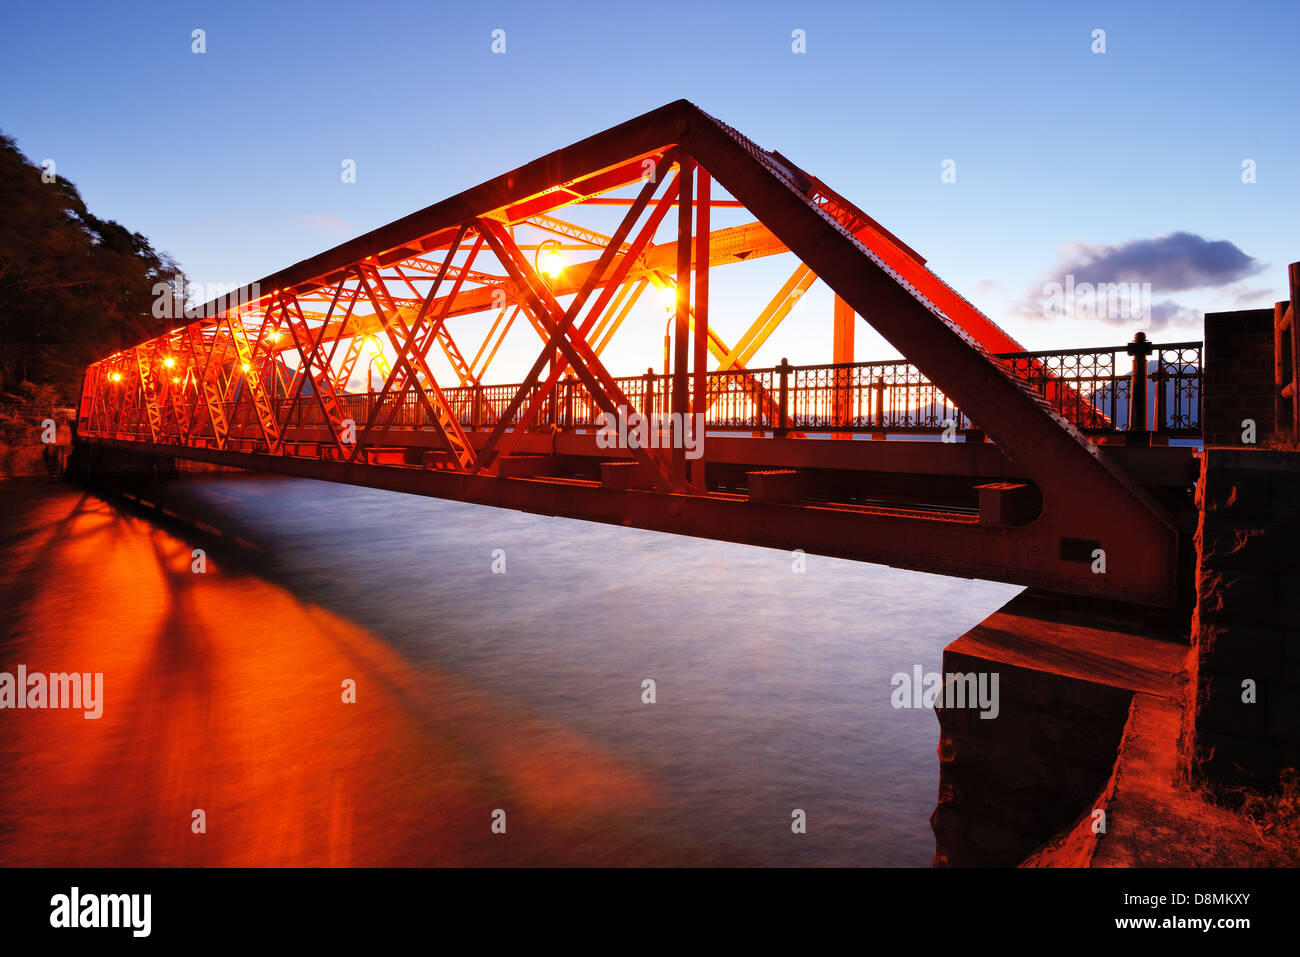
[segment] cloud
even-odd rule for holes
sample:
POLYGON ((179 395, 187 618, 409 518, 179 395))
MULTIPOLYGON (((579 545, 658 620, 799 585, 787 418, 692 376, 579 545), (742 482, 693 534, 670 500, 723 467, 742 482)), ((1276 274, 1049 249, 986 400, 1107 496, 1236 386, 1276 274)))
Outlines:
POLYGON ((1276 298, 1276 291, 1266 287, 1258 288, 1244 288, 1233 290, 1233 303, 1239 307, 1246 307, 1252 304, 1268 306, 1272 306, 1276 298))
MULTIPOLYGON (((1058 264, 1013 307, 1016 313, 1028 319, 1085 318, 1122 326, 1141 325, 1149 331, 1197 324, 1203 319, 1203 311, 1180 304, 1169 295, 1193 290, 1222 289, 1263 270, 1267 266, 1250 256, 1229 240, 1210 240, 1190 232, 1177 232, 1157 237, 1131 240, 1113 245, 1101 245, 1078 242, 1063 246, 1058 264)), ((1239 290, 1225 290, 1241 297, 1239 290)))
POLYGON ((290 216, 298 224, 328 236, 335 236, 348 233, 353 231, 351 225, 347 221, 326 214, 312 213, 295 213, 290 216))
MULTIPOLYGON (((1203 321, 1204 314, 1202 310, 1189 309, 1168 298, 1160 302, 1152 304, 1150 308, 1150 319, 1145 327, 1146 331, 1152 332, 1159 331, 1168 327, 1198 325, 1203 321)), ((1128 324, 1123 320, 1107 320, 1119 324, 1128 324)))
POLYGON ((1210 240, 1190 232, 1176 232, 1150 239, 1139 239, 1109 246, 1075 243, 1064 248, 1061 262, 1055 271, 1059 275, 1073 274, 1076 282, 1127 282, 1150 283, 1155 291, 1166 293, 1209 287, 1225 286, 1261 271, 1265 266, 1228 240, 1210 240))

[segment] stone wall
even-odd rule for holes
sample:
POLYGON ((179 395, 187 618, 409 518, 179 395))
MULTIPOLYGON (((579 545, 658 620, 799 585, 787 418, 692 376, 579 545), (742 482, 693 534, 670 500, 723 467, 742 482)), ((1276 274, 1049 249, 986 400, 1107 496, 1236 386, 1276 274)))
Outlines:
POLYGON ((1207 314, 1204 321, 1205 335, 1204 374, 1202 386, 1203 429, 1205 445, 1241 446, 1244 419, 1252 419, 1256 422, 1258 441, 1262 443, 1273 430, 1276 413, 1274 374, 1274 321, 1272 308, 1207 314))
POLYGON ((1008 666, 1005 662, 944 652, 944 672, 998 672, 1003 712, 996 721, 984 721, 975 710, 936 708, 940 725, 940 788, 931 823, 936 839, 935 867, 1015 867, 1031 852, 1072 824, 1104 786, 1111 773, 1133 692, 1036 670, 1008 666))
POLYGON ((1197 493, 1200 517, 1196 538, 1198 599, 1192 622, 1194 701, 1185 718, 1182 737, 1183 765, 1194 777, 1266 787, 1275 781, 1281 768, 1296 767, 1300 756, 1300 453, 1251 449, 1206 448, 1197 493))

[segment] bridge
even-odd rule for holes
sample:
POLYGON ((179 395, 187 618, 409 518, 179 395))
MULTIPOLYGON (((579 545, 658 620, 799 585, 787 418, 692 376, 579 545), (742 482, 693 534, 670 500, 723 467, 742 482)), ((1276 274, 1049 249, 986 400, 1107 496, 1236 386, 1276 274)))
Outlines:
POLYGON ((189 323, 98 361, 86 369, 75 437, 90 454, 182 458, 574 518, 823 554, 1167 609, 1190 603, 1195 449, 1201 430, 1201 343, 1133 343, 1044 353, 1026 350, 931 271, 921 255, 846 198, 778 152, 765 150, 686 101, 677 101, 600 133, 204 304, 189 323), (710 323, 710 273, 718 268, 786 253, 799 262, 738 340, 728 343, 710 323), (818 279, 834 293, 826 364, 754 363, 760 349, 818 279), (601 356, 646 294, 665 304, 665 352, 623 377, 611 374, 601 356), (488 371, 510 331, 536 338, 536 359, 521 383, 492 383, 488 371), (853 362, 858 316, 904 357, 888 362, 853 362))

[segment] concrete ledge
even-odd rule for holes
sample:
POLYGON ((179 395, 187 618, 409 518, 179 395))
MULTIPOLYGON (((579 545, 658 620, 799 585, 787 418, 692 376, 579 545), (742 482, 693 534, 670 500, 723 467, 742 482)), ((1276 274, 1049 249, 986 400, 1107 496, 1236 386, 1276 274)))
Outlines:
POLYGON ((1178 753, 1173 744, 1179 733, 1182 716, 1178 702, 1141 693, 1134 695, 1111 777, 1093 802, 1070 829, 1029 856, 1021 867, 1199 867, 1294 866, 1300 858, 1300 850, 1260 834, 1242 817, 1206 801, 1200 793, 1178 783, 1178 753), (1104 811, 1105 832, 1095 832, 1094 810, 1104 811))
POLYGON ((1169 627, 1154 617, 1150 618, 1123 608, 1086 607, 1070 601, 1042 597, 1026 591, 949 645, 944 653, 963 654, 1030 670, 1170 698, 1179 692, 1189 648, 1182 636, 1168 630, 1161 641, 1151 636, 1169 627))
MULTIPOLYGON (((1072 602, 1025 592, 948 646, 943 655, 944 675, 982 673, 998 676, 998 714, 990 721, 971 708, 938 707, 940 779, 938 802, 930 820, 936 837, 935 866, 1016 866, 1036 849, 1071 827, 1092 804, 1112 773, 1135 693, 1172 701, 1182 699, 1189 645, 1152 636, 1183 637, 1169 623, 1126 606, 1072 602)), ((1177 727, 1168 742, 1171 755, 1176 752, 1177 727)))

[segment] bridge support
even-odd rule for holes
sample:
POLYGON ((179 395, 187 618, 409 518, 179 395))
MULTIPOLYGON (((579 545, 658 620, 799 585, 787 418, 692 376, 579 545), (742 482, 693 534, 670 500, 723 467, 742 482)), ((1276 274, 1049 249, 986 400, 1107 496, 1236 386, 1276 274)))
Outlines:
MULTIPOLYGON (((1290 381, 1289 365, 1274 362, 1275 317, 1287 315, 1285 302, 1276 309, 1207 315, 1203 419, 1207 438, 1196 485, 1195 607, 1189 623, 1175 615, 1158 619, 1124 606, 1023 594, 945 649, 944 676, 976 672, 999 674, 996 720, 985 720, 977 710, 938 705, 940 788, 933 820, 937 865, 1124 866, 1255 865, 1286 862, 1287 852, 1229 809, 1208 804, 1200 785, 1244 785, 1266 792, 1300 762, 1300 502, 1300 453, 1293 438, 1273 429, 1275 401, 1290 381)), ((983 485, 988 496, 1012 483, 983 485)))
POLYGON ((1201 521, 1196 535, 1198 600, 1192 623, 1194 650, 1191 672, 1192 698, 1185 719, 1183 737, 1185 765, 1194 778, 1267 788, 1276 783, 1282 770, 1300 765, 1300 593, 1296 586, 1300 579, 1300 452, 1213 448, 1204 452, 1198 494, 1201 521))
POLYGON ((1111 775, 1135 698, 1140 696, 1160 702, 1177 702, 1181 688, 1178 678, 1189 649, 1171 621, 1152 618, 1127 606, 1071 601, 1026 591, 944 649, 942 673, 945 687, 954 687, 968 674, 996 676, 995 715, 986 719, 979 708, 946 706, 938 700, 940 785, 931 823, 936 839, 935 866, 1017 866, 1036 850, 1092 812, 1111 775))
POLYGON ((103 480, 131 482, 175 478, 178 474, 177 458, 169 455, 146 452, 119 446, 114 447, 93 443, 74 443, 69 459, 66 475, 72 479, 90 482, 103 480))

